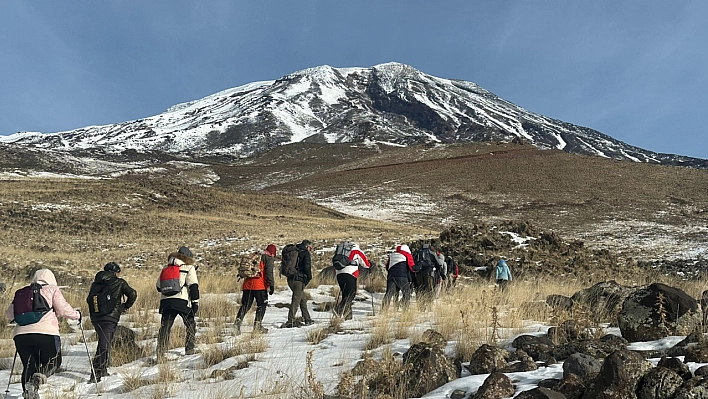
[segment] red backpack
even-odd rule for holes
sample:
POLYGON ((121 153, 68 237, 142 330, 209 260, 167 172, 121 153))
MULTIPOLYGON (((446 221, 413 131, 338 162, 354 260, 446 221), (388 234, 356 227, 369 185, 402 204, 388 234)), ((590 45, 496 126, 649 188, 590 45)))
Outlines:
POLYGON ((179 265, 175 265, 171 264, 162 269, 159 279, 159 289, 162 295, 169 296, 173 296, 179 294, 182 290, 182 286, 180 282, 180 274, 182 271, 179 265))

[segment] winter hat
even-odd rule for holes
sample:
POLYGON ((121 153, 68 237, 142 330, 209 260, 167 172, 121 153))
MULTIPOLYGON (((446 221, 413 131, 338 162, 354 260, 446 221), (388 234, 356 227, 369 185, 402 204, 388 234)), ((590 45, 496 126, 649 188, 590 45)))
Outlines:
POLYGON ((104 271, 110 272, 119 273, 121 270, 120 266, 117 263, 113 262, 108 262, 104 267, 104 271))
POLYGON ((312 246, 312 245, 311 241, 310 241, 306 239, 301 242, 301 246, 312 246))
POLYGON ((276 246, 273 244, 269 244, 266 248, 266 252, 269 254, 274 255, 276 254, 277 250, 276 246))
POLYGON ((193 255, 189 248, 185 246, 181 246, 178 250, 178 253, 191 258, 193 257, 193 255))

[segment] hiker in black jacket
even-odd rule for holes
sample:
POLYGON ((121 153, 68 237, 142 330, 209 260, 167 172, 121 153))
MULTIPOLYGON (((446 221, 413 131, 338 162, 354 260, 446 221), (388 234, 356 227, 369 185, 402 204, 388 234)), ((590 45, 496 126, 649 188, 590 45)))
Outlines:
POLYGON ((295 319, 298 307, 301 311, 303 319, 305 325, 310 325, 314 323, 307 308, 307 299, 304 290, 309 282, 312 280, 311 263, 311 257, 310 252, 313 246, 309 240, 304 240, 296 246, 298 251, 297 267, 297 271, 296 275, 287 279, 288 284, 292 292, 292 297, 287 320, 283 327, 287 328, 300 326, 295 319))
MULTIPOLYGON (((110 286, 110 296, 117 299, 115 306, 110 313, 103 315, 95 315, 94 312, 90 312, 90 318, 96 332, 98 339, 97 349, 93 361, 93 367, 94 373, 90 378, 89 383, 99 382, 101 378, 109 375, 107 370, 109 362, 111 345, 121 314, 128 310, 135 302, 137 298, 137 292, 123 279, 118 277, 121 271, 120 267, 116 262, 111 262, 104 265, 104 270, 97 273, 91 287, 90 293, 100 289, 97 285, 102 286, 106 284, 110 286)), ((90 309, 94 306, 92 297, 90 294, 87 300, 90 309)))

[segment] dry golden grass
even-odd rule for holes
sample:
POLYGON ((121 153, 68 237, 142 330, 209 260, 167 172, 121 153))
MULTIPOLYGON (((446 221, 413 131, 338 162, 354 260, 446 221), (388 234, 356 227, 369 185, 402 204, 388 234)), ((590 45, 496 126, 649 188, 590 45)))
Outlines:
POLYGON ((268 348, 268 344, 262 335, 254 334, 247 339, 236 340, 236 341, 218 345, 212 345, 206 350, 202 352, 202 358, 207 368, 218 364, 227 359, 238 356, 245 355, 249 356, 246 360, 250 361, 255 360, 255 354, 263 352, 268 348))

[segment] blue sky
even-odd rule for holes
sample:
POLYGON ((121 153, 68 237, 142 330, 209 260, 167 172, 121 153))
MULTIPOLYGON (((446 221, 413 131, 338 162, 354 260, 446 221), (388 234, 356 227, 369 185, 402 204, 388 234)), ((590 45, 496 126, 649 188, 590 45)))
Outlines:
POLYGON ((627 143, 653 151, 708 158, 708 137, 703 119, 708 107, 708 1, 576 1, 572 0, 506 1, 277 1, 124 1, 31 1, 9 0, 0 3, 0 136, 22 131, 56 132, 91 125, 116 123, 159 114, 173 105, 254 81, 275 79, 298 70, 323 64, 339 67, 366 67, 390 61, 403 62, 434 76, 472 81, 527 110, 572 123, 593 128, 627 143))

